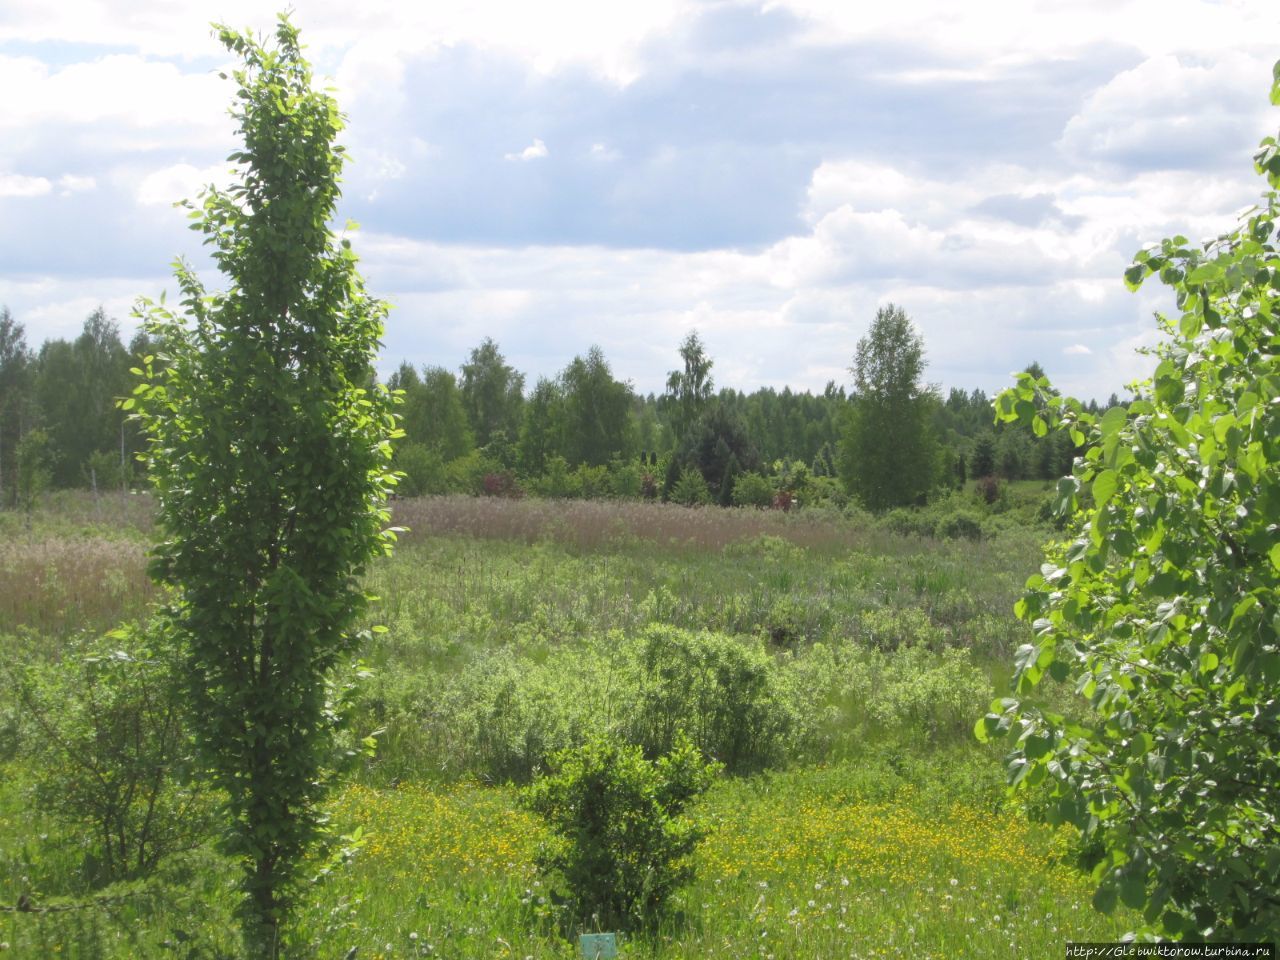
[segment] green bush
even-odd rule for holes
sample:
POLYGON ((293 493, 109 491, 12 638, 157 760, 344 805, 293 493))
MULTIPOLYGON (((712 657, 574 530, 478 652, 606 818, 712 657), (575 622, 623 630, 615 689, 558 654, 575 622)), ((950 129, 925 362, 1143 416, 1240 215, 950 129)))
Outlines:
MULTIPOLYGON (((612 733, 640 747, 649 758, 671 751, 682 729, 704 753, 724 762, 731 772, 747 772, 781 764, 788 758, 789 744, 798 731, 795 711, 780 685, 780 667, 758 639, 654 625, 632 637, 614 633, 570 645, 555 645, 544 658, 534 659, 505 648, 478 653, 461 673, 426 692, 365 706, 369 720, 387 728, 387 736, 411 746, 413 727, 430 747, 412 750, 417 759, 435 756, 435 766, 450 774, 472 773, 493 781, 527 782, 553 753, 582 744, 595 734, 612 733)), ((384 756, 378 763, 400 762, 384 756)))
POLYGON ((689 467, 681 471, 679 478, 672 487, 669 499, 672 502, 687 506, 705 505, 711 503, 711 495, 707 484, 701 473, 694 467, 689 467))
POLYGON ((445 492, 464 494, 475 496, 483 495, 485 491, 485 476, 503 472, 502 464, 475 449, 469 453, 448 462, 444 468, 445 492))
POLYGON ((916 607, 871 608, 862 616, 861 631, 866 641, 876 649, 888 651, 909 647, 925 647, 937 651, 946 644, 947 632, 933 623, 925 612, 916 607))
POLYGON ((177 642, 163 620, 143 625, 125 627, 101 637, 83 640, 67 650, 59 662, 31 664, 17 679, 16 697, 23 709, 22 741, 32 762, 38 804, 85 836, 84 873, 89 882, 107 882, 144 875, 169 853, 189 847, 210 835, 210 810, 201 788, 187 779, 192 744, 185 719, 177 642))
POLYGON ((732 493, 732 501, 734 505, 744 507, 767 508, 773 504, 774 492, 772 483, 766 478, 755 472, 747 472, 739 475, 734 482, 732 493))
POLYGON ((643 747, 648 756, 658 756, 674 748, 678 735, 685 730, 705 753, 721 761, 732 774, 762 769, 783 761, 793 723, 791 713, 777 686, 777 665, 758 641, 710 632, 693 632, 674 627, 653 625, 642 634, 639 669, 641 676, 634 717, 629 725, 630 739, 643 747))
POLYGON ((603 465, 593 466, 583 463, 578 465, 574 472, 576 480, 577 495, 584 499, 602 499, 606 497, 612 492, 611 479, 608 467, 603 465))
POLYGON ((564 457, 556 455, 547 459, 543 473, 529 482, 530 489, 539 496, 555 499, 564 499, 577 498, 582 495, 581 482, 576 472, 570 470, 567 462, 564 457))
POLYGON ((959 539, 978 540, 982 539, 983 531, 981 520, 975 515, 965 512, 956 512, 947 516, 940 521, 936 531, 938 536, 944 539, 959 539))
POLYGON ((609 465, 608 491, 611 496, 621 499, 640 499, 644 492, 644 481, 647 471, 638 461, 614 459, 609 465))
POLYGON ((602 697, 609 688, 608 663, 588 650, 563 647, 544 663, 530 663, 507 649, 479 654, 445 691, 432 720, 435 737, 445 757, 454 756, 458 766, 497 781, 527 782, 552 754, 583 743, 591 734, 602 729, 608 706, 602 697))
POLYGON ((872 694, 869 709, 871 715, 878 723, 902 733, 935 739, 944 735, 960 736, 972 728, 974 718, 991 699, 993 692, 990 680, 982 670, 972 664, 969 651, 963 648, 950 648, 943 650, 940 657, 917 647, 901 649, 890 657, 884 674, 872 694))
POLYGON ((693 878, 692 852, 709 830, 704 820, 686 813, 688 806, 709 787, 719 771, 719 764, 705 762, 688 738, 678 737, 671 751, 655 761, 646 760, 639 748, 603 738, 593 738, 580 748, 557 753, 551 760, 551 771, 521 793, 522 804, 545 819, 555 838, 540 851, 538 865, 553 883, 561 883, 568 897, 570 925, 599 929, 629 930, 652 927, 663 915, 673 892, 693 878))
MULTIPOLYGON (((1135 386, 1134 400, 1097 413, 1055 391, 1044 377, 1025 373, 997 399, 997 417, 1041 434, 1060 429, 1083 454, 1056 486, 1068 536, 1051 547, 1015 610, 1030 630, 1014 657, 1013 696, 994 703, 975 731, 981 739, 1006 741, 1010 788, 1044 791, 1050 821, 1076 826, 1094 851, 1095 907, 1109 913, 1121 904, 1142 914, 1144 936, 1178 941, 1274 940, 1280 927, 1280 809, 1276 789, 1280 743, 1280 552, 1276 522, 1280 507, 1280 361, 1275 305, 1280 263, 1280 141, 1268 136, 1253 160, 1268 189, 1231 231, 1197 245, 1178 235, 1140 250, 1124 278, 1131 290, 1153 277, 1170 286, 1180 315, 1157 318, 1162 337, 1151 353, 1152 378, 1135 386), (1068 684, 1086 700, 1094 716, 1085 724, 1040 706, 1032 695, 1048 681, 1068 684)), ((1280 106, 1280 67, 1274 66, 1270 101, 1280 106)))

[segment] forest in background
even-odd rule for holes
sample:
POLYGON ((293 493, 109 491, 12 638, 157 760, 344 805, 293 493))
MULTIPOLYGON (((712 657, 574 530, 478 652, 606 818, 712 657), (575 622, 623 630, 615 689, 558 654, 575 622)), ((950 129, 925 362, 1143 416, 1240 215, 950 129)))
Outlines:
MULTIPOLYGON (((442 366, 401 364, 386 385, 402 392, 402 437, 395 452, 402 496, 453 494, 636 499, 784 508, 822 504, 843 508, 851 501, 875 509, 919 505, 970 480, 992 479, 979 488, 990 502, 1000 495, 1000 480, 1054 479, 1067 474, 1078 451, 1062 433, 1038 437, 1025 427, 993 423, 991 400, 982 389, 941 391, 914 375, 906 395, 891 399, 882 423, 866 426, 863 447, 855 449, 855 413, 868 391, 829 382, 821 393, 767 387, 748 392, 714 383, 713 360, 695 331, 680 344, 664 392, 643 394, 617 378, 597 345, 572 359, 557 376, 529 383, 489 337, 476 346, 456 372, 442 366), (884 497, 858 490, 857 475, 879 447, 902 447, 902 417, 907 410, 923 418, 913 461, 885 465, 884 497)), ((48 339, 36 349, 28 345, 23 324, 0 306, 0 505, 10 508, 31 501, 43 488, 117 490, 142 487, 139 432, 119 403, 138 383, 132 371, 157 349, 142 331, 126 345, 117 322, 100 307, 88 316, 75 340, 48 339)), ((1105 404, 1089 403, 1094 414, 1120 403, 1114 393, 1105 404)), ((923 343, 917 343, 919 374, 924 368, 923 343)), ((1043 372, 1034 361, 1026 369, 1039 377, 1043 372)))

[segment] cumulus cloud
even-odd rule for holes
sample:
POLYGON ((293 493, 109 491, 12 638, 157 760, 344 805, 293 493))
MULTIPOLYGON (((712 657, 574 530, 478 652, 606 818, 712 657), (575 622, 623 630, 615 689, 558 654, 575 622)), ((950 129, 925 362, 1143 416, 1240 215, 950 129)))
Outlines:
MULTIPOLYGON (((880 303, 901 302, 927 336, 931 380, 994 390, 1034 358, 1067 390, 1102 396, 1144 369, 1124 351, 1150 339, 1150 313, 1169 299, 1157 288, 1129 295, 1118 276, 1141 243, 1172 234, 1217 235, 1260 191, 1247 156, 1270 124, 1264 97, 1280 27, 1266 2, 1181 0, 1024 0, 975 5, 913 0, 873 8, 834 0, 606 5, 577 0, 503 8, 460 0, 393 10, 382 0, 347 9, 322 0, 298 0, 296 17, 321 74, 331 74, 350 124, 343 136, 351 155, 340 218, 357 218, 372 232, 355 238, 373 289, 397 303, 388 330, 388 361, 457 363, 486 334, 531 376, 553 373, 594 341, 640 389, 660 389, 680 338, 694 325, 706 335, 724 385, 814 388, 846 377, 849 357, 880 303)), ((216 77, 224 57, 194 0, 139 0, 126 20, 90 0, 12 0, 0 25, 0 89, 24 91, 0 101, 0 293, 38 339, 128 282, 154 293, 174 252, 200 255, 200 246, 168 204, 226 176, 222 160, 235 144, 225 109, 232 86, 216 77)), ((248 0, 228 0, 227 21, 270 28, 272 18, 248 0)))
POLYGON ((524 162, 543 159, 550 155, 546 145, 540 138, 535 138, 533 143, 518 152, 504 154, 504 159, 508 161, 520 161, 524 162))
POLYGON ((190 142, 194 136, 216 136, 228 130, 226 119, 227 86, 209 72, 188 73, 173 63, 153 61, 134 55, 114 54, 88 61, 53 68, 34 58, 0 56, 0 89, 21 90, 23 95, 0 98, 0 130, 65 125, 80 127, 101 122, 133 129, 148 129, 151 143, 159 136, 190 142))
POLYGON ((82 176, 70 174, 65 174, 57 180, 61 196, 68 197, 74 194, 94 190, 97 186, 96 178, 92 176, 82 176))
POLYGON ((1272 62, 1270 56, 1232 52, 1211 61, 1185 55, 1165 54, 1147 59, 1133 69, 1122 71, 1087 98, 1066 126, 1058 145, 1069 155, 1083 161, 1139 169, 1204 169, 1217 162, 1240 157, 1268 130, 1270 119, 1264 94, 1272 62))
POLYGON ((16 174, 0 174, 0 197, 36 197, 49 193, 52 188, 50 181, 44 177, 35 177, 16 174))

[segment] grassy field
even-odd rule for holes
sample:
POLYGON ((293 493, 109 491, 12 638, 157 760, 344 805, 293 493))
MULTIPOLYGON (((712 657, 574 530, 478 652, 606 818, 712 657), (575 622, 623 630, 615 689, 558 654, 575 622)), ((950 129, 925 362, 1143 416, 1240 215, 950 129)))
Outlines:
MULTIPOLYGON (((1071 836, 1033 825, 1003 798, 999 759, 970 741, 971 724, 1003 682, 1020 631, 1009 610, 1024 578, 1037 567, 1044 530, 994 523, 981 540, 938 540, 903 534, 870 520, 627 504, 481 501, 457 498, 399 503, 396 518, 413 529, 367 579, 384 632, 373 635, 361 657, 372 673, 352 699, 353 737, 376 733, 378 756, 351 764, 338 780, 330 810, 338 833, 364 832, 344 859, 316 864, 291 955, 322 957, 571 957, 557 898, 533 867, 544 828, 516 803, 516 792, 554 752, 604 728, 656 750, 677 724, 731 769, 700 802, 716 827, 697 853, 697 876, 658 930, 623 944, 632 957, 1052 957, 1070 940, 1112 940, 1127 920, 1093 913, 1088 882, 1071 867, 1071 836)), ((235 957, 234 870, 204 842, 191 842, 133 881, 103 885, 92 872, 93 838, 39 801, 42 765, 52 753, 14 692, 23 671, 49 671, 78 657, 83 635, 141 615, 156 596, 144 572, 150 521, 145 501, 65 496, 31 519, 0 514, 0 629, 10 655, 0 708, 0 904, 35 908, 0 912, 0 941, 20 957, 235 957)))

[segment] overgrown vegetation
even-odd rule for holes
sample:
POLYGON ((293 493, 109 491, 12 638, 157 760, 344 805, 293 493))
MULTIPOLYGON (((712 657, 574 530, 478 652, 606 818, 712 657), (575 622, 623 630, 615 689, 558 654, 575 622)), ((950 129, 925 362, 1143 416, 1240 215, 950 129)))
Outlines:
MULTIPOLYGON (((1021 826, 1000 803, 996 757, 965 747, 973 716, 1003 683, 1002 663, 1017 644, 1017 626, 1008 613, 1042 536, 1020 524, 994 528, 982 542, 935 540, 870 519, 677 507, 457 498, 399 502, 396 516, 415 526, 395 554, 371 566, 363 585, 384 598, 377 614, 389 630, 368 636, 359 652, 374 675, 355 689, 346 751, 376 732, 379 753, 357 763, 329 807, 335 834, 365 833, 308 866, 295 927, 296 940, 321 956, 425 948, 460 957, 485 953, 500 937, 524 956, 561 956, 570 908, 536 871, 537 848, 548 837, 502 782, 530 783, 556 753, 605 737, 637 745, 651 760, 664 755, 684 726, 705 758, 726 760, 737 772, 687 809, 714 828, 692 859, 696 876, 669 897, 667 917, 627 948, 653 957, 751 952, 766 928, 776 956, 810 957, 815 942, 834 950, 872 934, 919 947, 974 936, 975 956, 1002 956, 1010 943, 1060 944, 1046 915, 1084 917, 1089 892, 1055 859, 1069 844, 1021 826), (1002 890, 999 910, 978 910, 990 882, 1002 890), (959 920, 929 906, 950 892, 959 920), (879 889, 892 881, 898 894, 890 911, 879 889), (912 862, 909 879, 895 864, 912 862)), ((121 924, 133 925, 133 956, 165 956, 164 939, 226 954, 236 868, 204 845, 163 858, 138 886, 91 886, 84 874, 83 828, 64 824, 32 800, 36 774, 23 749, 9 758, 0 799, 0 900, 55 906, 129 894, 117 907, 16 916, 1 937, 37 953, 84 942, 109 957, 121 924)), ((154 595, 142 572, 146 521, 116 501, 60 496, 5 533, 14 560, 28 541, 43 545, 38 577, 24 578, 24 603, 3 613, 7 650, 36 670, 53 661, 74 664, 76 618, 100 608, 103 622, 144 612, 154 595), (95 558, 113 557, 131 574, 112 590, 95 558)), ((1070 926, 1106 938, 1128 921, 1070 926)))

